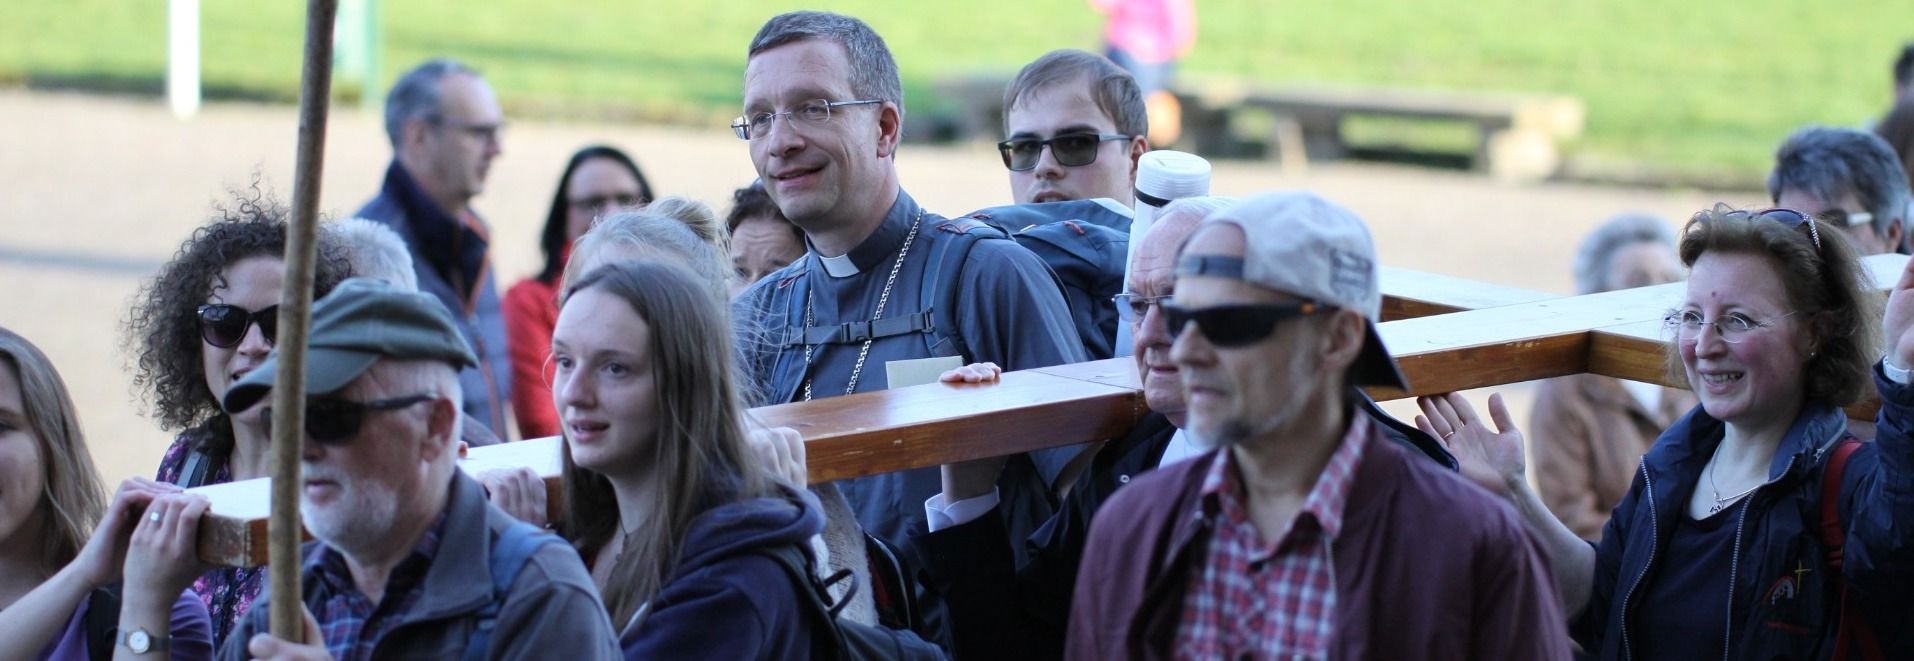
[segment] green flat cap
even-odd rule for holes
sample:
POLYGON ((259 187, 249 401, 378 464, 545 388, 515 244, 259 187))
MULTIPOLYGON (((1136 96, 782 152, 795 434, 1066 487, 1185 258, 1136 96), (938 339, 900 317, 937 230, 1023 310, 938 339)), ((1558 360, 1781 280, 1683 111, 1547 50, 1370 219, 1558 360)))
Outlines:
MULTIPOLYGON (((383 281, 366 278, 351 278, 338 285, 331 293, 314 304, 310 334, 305 387, 309 395, 322 395, 340 390, 364 373, 381 357, 411 360, 441 360, 460 368, 477 366, 477 358, 459 331, 455 321, 436 298, 420 292, 398 289, 383 281)), ((231 413, 246 410, 265 397, 275 383, 278 352, 276 348, 263 364, 230 387, 223 396, 224 408, 231 413)))

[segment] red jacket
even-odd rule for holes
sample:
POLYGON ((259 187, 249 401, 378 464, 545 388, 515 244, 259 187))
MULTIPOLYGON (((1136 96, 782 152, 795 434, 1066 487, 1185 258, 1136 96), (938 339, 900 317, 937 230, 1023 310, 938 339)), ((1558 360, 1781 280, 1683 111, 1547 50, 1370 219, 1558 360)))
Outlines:
MULTIPOLYGON (((1333 546, 1338 591, 1332 659, 1570 659, 1567 629, 1543 551, 1508 505, 1451 472, 1382 439, 1365 416, 1353 422, 1368 445, 1347 499, 1344 528, 1333 546)), ((1206 550, 1209 531, 1219 513, 1201 511, 1200 486, 1215 455, 1215 451, 1144 475, 1111 497, 1095 518, 1076 587, 1066 657, 1085 660, 1170 658, 1192 568, 1206 550)))

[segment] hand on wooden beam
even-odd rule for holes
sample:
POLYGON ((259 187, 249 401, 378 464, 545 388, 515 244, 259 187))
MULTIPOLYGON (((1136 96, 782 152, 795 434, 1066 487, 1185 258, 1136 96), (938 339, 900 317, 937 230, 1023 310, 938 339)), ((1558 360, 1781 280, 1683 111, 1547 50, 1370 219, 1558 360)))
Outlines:
POLYGON ((945 383, 980 383, 997 382, 1002 371, 1001 367, 991 362, 984 362, 965 365, 956 369, 945 371, 939 376, 939 381, 945 383))
POLYGON ((753 425, 747 435, 747 441, 759 454, 766 468, 775 476, 796 487, 802 487, 808 483, 808 470, 804 440, 798 430, 788 427, 776 427, 764 428, 753 425))
POLYGON ((131 535, 148 505, 161 496, 181 492, 179 487, 142 478, 132 478, 122 483, 114 495, 105 515, 71 564, 89 588, 110 584, 121 577, 131 535))
POLYGON ((1500 394, 1491 395, 1487 404, 1496 429, 1492 431, 1477 415, 1472 405, 1459 393, 1417 398, 1417 403, 1424 413, 1415 419, 1419 429, 1440 439, 1457 458, 1461 474, 1496 494, 1507 496, 1527 485, 1523 435, 1514 424, 1500 394))
POLYGON ((1888 362, 1901 368, 1914 367, 1914 335, 1909 332, 1914 329, 1914 260, 1910 260, 1902 270, 1897 282, 1891 290, 1886 306, 1884 321, 1885 336, 1888 344, 1888 362))
POLYGON ((481 471, 474 477, 484 488, 490 501, 511 516, 541 528, 548 527, 548 493, 546 484, 537 472, 526 466, 511 468, 498 468, 481 471))

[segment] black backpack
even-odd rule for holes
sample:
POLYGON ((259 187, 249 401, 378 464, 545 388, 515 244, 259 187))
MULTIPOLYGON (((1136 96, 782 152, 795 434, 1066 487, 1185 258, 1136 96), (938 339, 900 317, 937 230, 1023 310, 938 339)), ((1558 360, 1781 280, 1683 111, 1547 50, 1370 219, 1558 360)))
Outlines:
MULTIPOLYGON (((937 661, 948 658, 942 649, 924 641, 911 632, 844 620, 838 617, 844 603, 831 604, 827 584, 814 575, 810 553, 797 544, 787 544, 757 551, 776 562, 792 580, 802 609, 817 627, 813 640, 812 659, 849 661, 863 660, 937 661)), ((848 573, 831 580, 848 580, 848 573)))

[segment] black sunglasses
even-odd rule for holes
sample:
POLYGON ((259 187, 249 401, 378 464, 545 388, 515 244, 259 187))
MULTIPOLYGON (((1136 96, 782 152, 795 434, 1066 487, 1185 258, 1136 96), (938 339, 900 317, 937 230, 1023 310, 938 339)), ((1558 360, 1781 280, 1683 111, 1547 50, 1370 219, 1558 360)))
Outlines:
POLYGON ((1777 221, 1790 228, 1805 228, 1808 235, 1817 251, 1821 248, 1821 244, 1815 219, 1811 216, 1792 209, 1782 208, 1772 208, 1758 211, 1736 211, 1726 215, 1731 218, 1744 218, 1749 220, 1762 219, 1769 219, 1777 221))
POLYGON ((1278 322, 1330 310, 1334 308, 1311 301, 1289 304, 1245 305, 1231 305, 1194 309, 1189 309, 1170 303, 1160 305, 1173 340, 1180 337, 1187 325, 1193 322, 1206 339, 1215 346, 1225 348, 1246 346, 1267 338, 1274 330, 1278 322))
MULTIPOLYGON (((304 424, 307 437, 316 442, 331 445, 342 444, 358 435, 368 411, 384 411, 401 409, 436 399, 437 395, 424 393, 401 397, 367 402, 361 402, 329 397, 311 397, 307 398, 304 424)), ((269 437, 272 416, 271 407, 267 405, 262 411, 269 437)))
POLYGON ((1003 141, 998 144, 1005 166, 1012 171, 1028 171, 1036 168, 1044 147, 1049 146, 1056 161, 1065 167, 1077 167, 1091 164, 1097 159, 1100 143, 1105 141, 1130 139, 1134 136, 1119 134, 1075 133, 1055 136, 1049 139, 1017 138, 1003 141))
POLYGON ((196 308, 202 339, 210 345, 221 348, 233 348, 242 342, 250 325, 257 323, 265 340, 270 345, 275 343, 278 305, 269 306, 256 311, 248 311, 235 305, 225 304, 204 304, 196 308))

